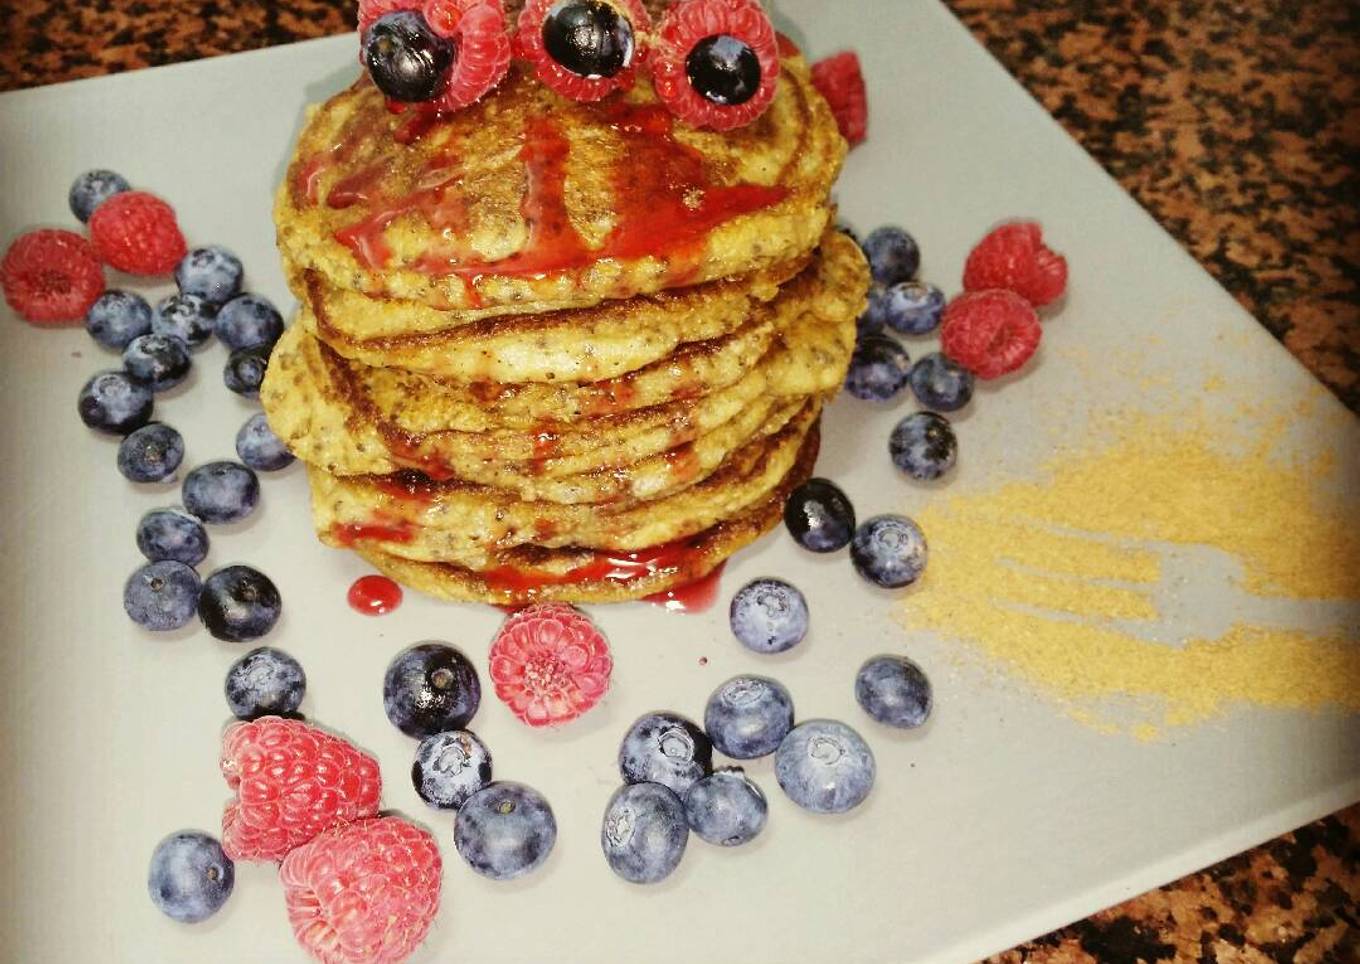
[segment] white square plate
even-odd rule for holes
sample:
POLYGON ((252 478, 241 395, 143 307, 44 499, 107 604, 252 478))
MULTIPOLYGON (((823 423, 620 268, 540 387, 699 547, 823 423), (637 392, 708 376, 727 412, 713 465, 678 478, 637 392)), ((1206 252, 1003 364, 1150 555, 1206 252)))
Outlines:
MULTIPOLYGON (((350 612, 343 593, 365 567, 313 539, 300 469, 265 479, 262 509, 243 526, 217 532, 206 568, 248 560, 280 584, 287 612, 268 642, 294 652, 310 677, 305 713, 379 755, 386 780, 385 802, 435 829, 446 859, 444 909, 418 961, 843 961, 964 960, 1003 948, 1187 872, 1360 798, 1360 720, 1338 714, 1244 711, 1149 745, 1090 731, 1025 689, 949 659, 953 644, 898 628, 889 595, 867 591, 843 557, 814 559, 777 534, 732 560, 725 591, 756 575, 780 574, 806 590, 814 617, 810 640, 790 655, 762 662, 732 642, 723 610, 681 618, 642 604, 593 609, 616 650, 615 687, 600 708, 561 732, 529 732, 488 691, 474 727, 493 750, 497 776, 533 784, 551 800, 561 828, 557 848, 541 873, 505 886, 478 879, 452 850, 451 819, 422 807, 406 777, 414 745, 386 722, 379 697, 383 667, 401 646, 432 637, 458 644, 480 665, 500 615, 490 607, 443 605, 412 595, 398 612, 376 621, 350 612), (770 672, 791 687, 801 716, 842 717, 865 733, 879 758, 879 785, 860 811, 830 820, 799 811, 776 788, 768 759, 749 768, 771 800, 771 823, 759 842, 733 853, 694 842, 678 873, 654 889, 634 888, 611 875, 597 847, 601 809, 617 783, 616 742, 638 713, 666 707, 697 717, 716 684, 739 671, 770 672), (868 654, 909 649, 936 677, 937 715, 922 733, 889 735, 864 717, 852 698, 853 671, 868 654)), ((160 836, 183 827, 216 828, 228 793, 217 771, 224 669, 245 649, 212 641, 200 630, 151 639, 120 613, 121 583, 140 560, 131 537, 141 511, 178 500, 174 487, 133 488, 115 472, 113 442, 86 431, 73 411, 77 389, 94 370, 117 364, 80 331, 38 331, 0 308, 0 411, 5 412, 2 624, 0 945, 10 961, 299 961, 270 866, 238 866, 235 896, 214 920, 193 928, 174 924, 157 913, 144 892, 147 858, 160 836)), ((1051 428, 1082 425, 1086 408, 1070 369, 1073 352, 1121 361, 1100 378, 1103 399, 1157 407, 1160 393, 1194 391, 1211 359, 1232 382, 1283 401, 1318 391, 1308 375, 1097 167, 935 2, 782 0, 779 10, 812 56, 857 48, 870 85, 872 140, 851 155, 838 191, 843 213, 861 228, 901 222, 923 243, 927 276, 952 289, 969 246, 999 218, 1036 215, 1072 262, 1073 292, 1032 373, 980 398, 962 423, 958 491, 1030 471, 1050 453, 1051 428)), ((270 195, 286 164, 302 107, 342 87, 356 72, 354 38, 340 38, 0 96, 0 238, 39 224, 66 224, 65 190, 77 171, 106 165, 172 201, 191 242, 222 242, 244 258, 250 287, 291 305, 274 253, 270 195)), ((929 496, 902 483, 881 451, 895 415, 842 398, 827 412, 819 473, 841 480, 863 515, 919 508, 929 496)), ((220 386, 221 348, 198 354, 194 385, 157 405, 187 438, 189 464, 231 455, 236 428, 253 409, 220 386)), ((1353 480, 1360 434, 1328 396, 1292 432, 1303 444, 1332 449, 1353 480)))

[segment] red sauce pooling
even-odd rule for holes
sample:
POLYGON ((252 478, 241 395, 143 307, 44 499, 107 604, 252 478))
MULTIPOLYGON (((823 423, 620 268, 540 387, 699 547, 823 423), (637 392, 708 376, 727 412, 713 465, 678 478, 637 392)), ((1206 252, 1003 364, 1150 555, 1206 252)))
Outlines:
POLYGON ((348 590, 347 601, 352 609, 364 615, 376 616, 390 613, 401 604, 403 596, 401 587, 390 579, 379 575, 369 575, 356 580, 348 590))
POLYGON ((570 585, 602 581, 629 583, 657 573, 686 567, 693 558, 694 550, 682 540, 634 552, 619 552, 597 551, 592 561, 561 574, 557 574, 512 566, 503 566, 480 573, 490 589, 528 594, 546 585, 570 585))
MULTIPOLYGON (((707 575, 691 583, 644 597, 644 601, 660 606, 670 612, 683 613, 694 613, 706 611, 713 607, 719 597, 719 584, 725 563, 721 563, 707 575)), ((707 662, 703 660, 701 665, 707 662)))
POLYGON ((362 523, 337 523, 331 527, 330 536, 343 547, 352 547, 356 542, 366 540, 408 543, 414 538, 414 529, 404 521, 393 524, 380 522, 362 523))

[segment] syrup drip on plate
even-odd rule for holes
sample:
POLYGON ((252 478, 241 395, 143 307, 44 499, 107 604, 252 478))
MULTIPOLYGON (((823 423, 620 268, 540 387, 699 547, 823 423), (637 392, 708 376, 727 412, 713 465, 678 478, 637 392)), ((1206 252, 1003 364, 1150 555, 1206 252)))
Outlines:
POLYGON ((369 575, 356 580, 348 590, 347 601, 352 609, 362 614, 374 616, 387 614, 399 607, 403 598, 403 592, 399 585, 389 578, 379 575, 369 575))

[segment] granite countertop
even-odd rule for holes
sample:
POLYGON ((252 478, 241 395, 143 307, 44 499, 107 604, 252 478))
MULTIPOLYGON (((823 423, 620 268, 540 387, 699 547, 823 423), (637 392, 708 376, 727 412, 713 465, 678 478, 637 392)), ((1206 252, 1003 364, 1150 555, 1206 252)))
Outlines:
MULTIPOLYGON (((1219 0, 944 0, 976 35, 1113 176, 1250 311, 1352 409, 1360 413, 1360 109, 1360 9, 1353 0, 1263 3, 1219 0)), ((1091 961, 1350 962, 1360 958, 1360 807, 1353 807, 1230 860, 991 959, 1066 964, 1091 961)), ((0 91, 277 44, 351 30, 354 0, 203 1, 165 0, 11 0, 0 45, 0 91)))

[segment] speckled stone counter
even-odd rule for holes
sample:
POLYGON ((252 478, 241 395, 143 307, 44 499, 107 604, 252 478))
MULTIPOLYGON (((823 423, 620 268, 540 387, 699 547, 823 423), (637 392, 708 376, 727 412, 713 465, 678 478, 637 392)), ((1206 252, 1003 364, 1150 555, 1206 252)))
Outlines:
MULTIPOLYGON (((1253 314, 1356 412, 1360 409, 1360 3, 1343 0, 945 0, 974 33, 1073 135, 1253 314)), ((992 959, 1060 964, 1095 961, 1307 962, 1349 964, 1360 957, 1360 807, 1356 807, 992 959)), ((0 49, 0 91, 251 49, 350 30, 354 0, 202 0, 5 0, 0 49)))

